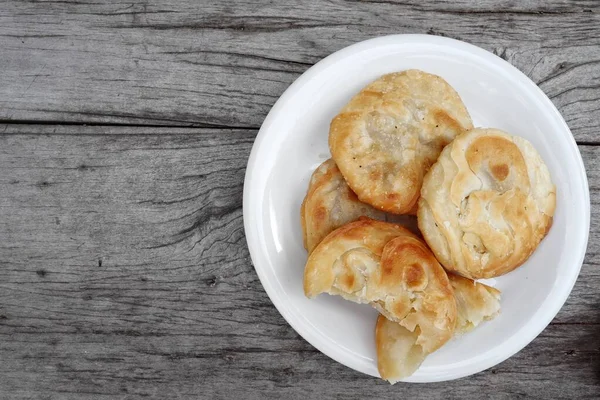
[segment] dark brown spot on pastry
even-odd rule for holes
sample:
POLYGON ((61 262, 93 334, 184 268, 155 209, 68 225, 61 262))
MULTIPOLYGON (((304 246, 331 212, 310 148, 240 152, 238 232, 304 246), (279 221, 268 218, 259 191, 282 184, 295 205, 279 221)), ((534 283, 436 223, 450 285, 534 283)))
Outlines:
POLYGON ((460 123, 446 112, 445 110, 436 110, 434 113, 434 117, 439 126, 441 124, 454 131, 459 132, 463 129, 460 123))
POLYGON ((509 169, 508 165, 504 164, 495 164, 490 166, 490 169, 493 176, 497 179, 501 181, 505 180, 509 173, 509 169))
POLYGON ((423 267, 419 264, 414 263, 408 266, 407 266, 404 272, 404 279, 406 284, 408 288, 414 288, 422 286, 426 279, 426 275, 423 267))
POLYGON ((342 283, 344 287, 349 288, 353 288, 355 282, 355 278, 353 274, 345 274, 342 278, 342 283))
POLYGON ((322 221, 326 219, 327 215, 327 209, 324 207, 319 207, 315 210, 314 217, 316 221, 322 221))

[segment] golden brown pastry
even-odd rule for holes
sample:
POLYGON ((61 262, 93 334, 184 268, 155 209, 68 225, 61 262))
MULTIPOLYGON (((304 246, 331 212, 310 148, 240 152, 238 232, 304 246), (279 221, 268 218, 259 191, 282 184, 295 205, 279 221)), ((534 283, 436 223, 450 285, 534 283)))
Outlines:
POLYGON ((397 225, 362 217, 357 221, 347 224, 328 235, 309 256, 304 275, 304 290, 307 297, 311 298, 321 293, 337 295, 358 303, 369 303, 385 316, 417 335, 416 342, 427 353, 434 351, 444 344, 453 335, 457 315, 455 298, 446 273, 425 244, 405 228, 397 225))
POLYGON ((388 319, 380 314, 377 320, 375 333, 377 357, 377 365, 381 378, 388 381, 392 384, 412 375, 417 370, 428 355, 421 346, 416 344, 418 337, 417 332, 412 332, 399 324, 388 319))
POLYGON ((445 268, 473 279, 494 277, 510 272, 526 261, 547 233, 552 223, 556 199, 555 188, 546 165, 532 145, 526 140, 495 129, 475 129, 461 135, 445 148, 424 179, 418 211, 418 221, 421 232, 437 258, 445 268))
POLYGON ((367 216, 378 219, 385 219, 385 214, 359 201, 357 197, 347 184, 333 160, 329 159, 320 165, 314 172, 311 178, 308 191, 301 207, 301 221, 303 232, 304 246, 310 253, 322 239, 334 230, 349 222, 356 220, 361 216, 367 216))
POLYGON ((468 332, 478 326, 481 322, 493 319, 500 313, 500 291, 494 288, 478 282, 453 274, 448 274, 449 279, 454 291, 455 296, 457 303, 458 316, 455 334, 462 334, 468 332))
POLYGON ((366 87, 353 98, 331 122, 329 137, 329 146, 334 159, 349 185, 361 201, 388 212, 402 214, 415 212, 424 174, 437 158, 444 146, 454 139, 459 133, 472 128, 472 121, 457 92, 441 77, 416 70, 409 70, 383 76, 366 87))
MULTIPOLYGON (((379 315, 375 330, 378 369, 381 377, 393 384, 413 374, 430 353, 417 343, 418 335, 399 324, 379 315)), ((496 289, 480 283, 450 273, 448 277, 453 288, 457 303, 458 319, 457 317, 455 334, 460 334, 470 331, 483 321, 493 319, 500 311, 500 292, 496 289)))

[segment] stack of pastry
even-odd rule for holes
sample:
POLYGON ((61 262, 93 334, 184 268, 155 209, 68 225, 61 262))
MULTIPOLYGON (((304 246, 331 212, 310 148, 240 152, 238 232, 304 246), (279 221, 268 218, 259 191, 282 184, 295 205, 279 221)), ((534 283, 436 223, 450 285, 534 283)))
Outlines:
POLYGON ((304 276, 304 292, 310 298, 322 293, 341 296, 350 301, 372 305, 380 314, 375 327, 378 367, 381 377, 393 383, 414 373, 427 356, 441 347, 455 335, 465 333, 484 321, 494 318, 500 312, 500 291, 474 280, 500 276, 522 265, 537 247, 550 228, 555 206, 555 189, 546 166, 534 147, 526 140, 495 129, 474 128, 468 112, 456 91, 441 77, 415 70, 384 75, 366 87, 353 98, 330 123, 329 142, 332 159, 325 161, 313 174, 301 210, 304 244, 309 254, 304 276), (416 214, 421 237, 398 224, 387 222, 391 215, 416 214))

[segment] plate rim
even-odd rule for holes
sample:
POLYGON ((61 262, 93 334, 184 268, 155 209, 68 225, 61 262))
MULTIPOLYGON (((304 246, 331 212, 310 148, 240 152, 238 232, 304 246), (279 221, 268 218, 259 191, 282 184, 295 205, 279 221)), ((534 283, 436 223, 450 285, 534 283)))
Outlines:
POLYGON ((245 236, 253 266, 266 293, 275 307, 289 325, 305 340, 322 353, 343 365, 365 374, 372 375, 347 364, 324 344, 318 342, 316 337, 285 307, 284 299, 280 297, 267 274, 266 269, 258 266, 262 261, 260 257, 268 257, 261 251, 254 213, 256 199, 251 195, 257 169, 257 156, 263 144, 266 134, 279 112, 290 100, 297 90, 323 70, 351 54, 393 42, 394 45, 422 43, 441 45, 460 49, 491 60, 501 67, 516 75, 529 89, 534 91, 545 107, 568 134, 566 138, 575 156, 578 172, 583 185, 584 219, 583 224, 586 229, 583 235, 582 245, 576 266, 568 276, 569 280, 561 285, 558 301, 554 300, 550 311, 546 310, 540 323, 527 331, 526 339, 513 342, 510 349, 476 364, 476 368, 469 370, 458 368, 462 372, 442 374, 434 379, 410 377, 401 381, 418 383, 447 381, 472 375, 490 368, 508 359, 531 343, 551 322, 563 306, 570 294, 580 273, 587 250, 590 226, 591 208, 587 175, 581 154, 570 129, 554 104, 547 96, 533 81, 517 68, 502 58, 478 46, 455 39, 425 34, 394 34, 369 39, 352 44, 329 55, 310 67, 293 82, 276 101, 263 122, 254 141, 246 167, 243 192, 243 216, 245 236))

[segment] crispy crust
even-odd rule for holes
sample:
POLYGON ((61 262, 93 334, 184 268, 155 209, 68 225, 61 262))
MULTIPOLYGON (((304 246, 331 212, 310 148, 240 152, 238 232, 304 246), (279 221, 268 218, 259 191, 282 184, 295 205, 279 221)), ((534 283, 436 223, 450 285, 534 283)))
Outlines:
MULTIPOLYGON (((413 374, 429 354, 418 342, 418 335, 416 330, 412 332, 403 326, 380 315, 377 320, 375 333, 378 369, 381 377, 393 384, 413 374)), ((500 311, 500 292, 496 289, 460 276, 452 274, 447 274, 453 289, 457 304, 457 317, 455 334, 463 334, 473 329, 483 321, 493 319, 500 311)))
POLYGON ((446 147, 425 177, 419 202, 418 217, 419 228, 435 255, 445 268, 472 279, 496 277, 508 273, 524 263, 533 252, 550 229, 555 208, 556 191, 547 168, 540 156, 529 142, 496 129, 475 129, 461 135, 446 147))
POLYGON ((385 75, 373 82, 356 95, 333 120, 330 127, 329 146, 334 159, 349 185, 362 201, 384 211, 398 214, 415 213, 424 174, 436 159, 444 146, 454 139, 459 133, 472 128, 472 121, 457 92, 441 77, 416 70, 402 72, 385 75))
POLYGON ((385 214, 360 201, 346 183, 334 161, 330 159, 320 165, 313 173, 306 196, 301 207, 301 218, 304 246, 309 253, 331 232, 349 222, 355 221, 361 216, 366 216, 377 219, 385 219, 385 214))
POLYGON ((411 332, 417 332, 416 342, 427 354, 437 349, 450 339, 454 331, 457 317, 456 302, 446 273, 422 241, 402 226, 361 217, 358 221, 343 226, 326 237, 309 256, 304 275, 304 292, 310 298, 322 293, 340 295, 348 300, 360 303, 369 303, 388 318, 398 323, 411 332))
POLYGON ((375 332, 377 356, 377 365, 381 378, 386 380, 393 384, 413 374, 420 366, 427 356, 422 347, 416 344, 418 336, 418 332, 412 332, 399 324, 388 319, 380 314, 377 319, 375 332))
POLYGON ((470 331, 476 327, 482 322, 495 318, 500 313, 500 291, 494 288, 478 282, 453 274, 448 274, 449 279, 453 289, 457 303, 458 316, 455 334, 462 334, 470 331))

